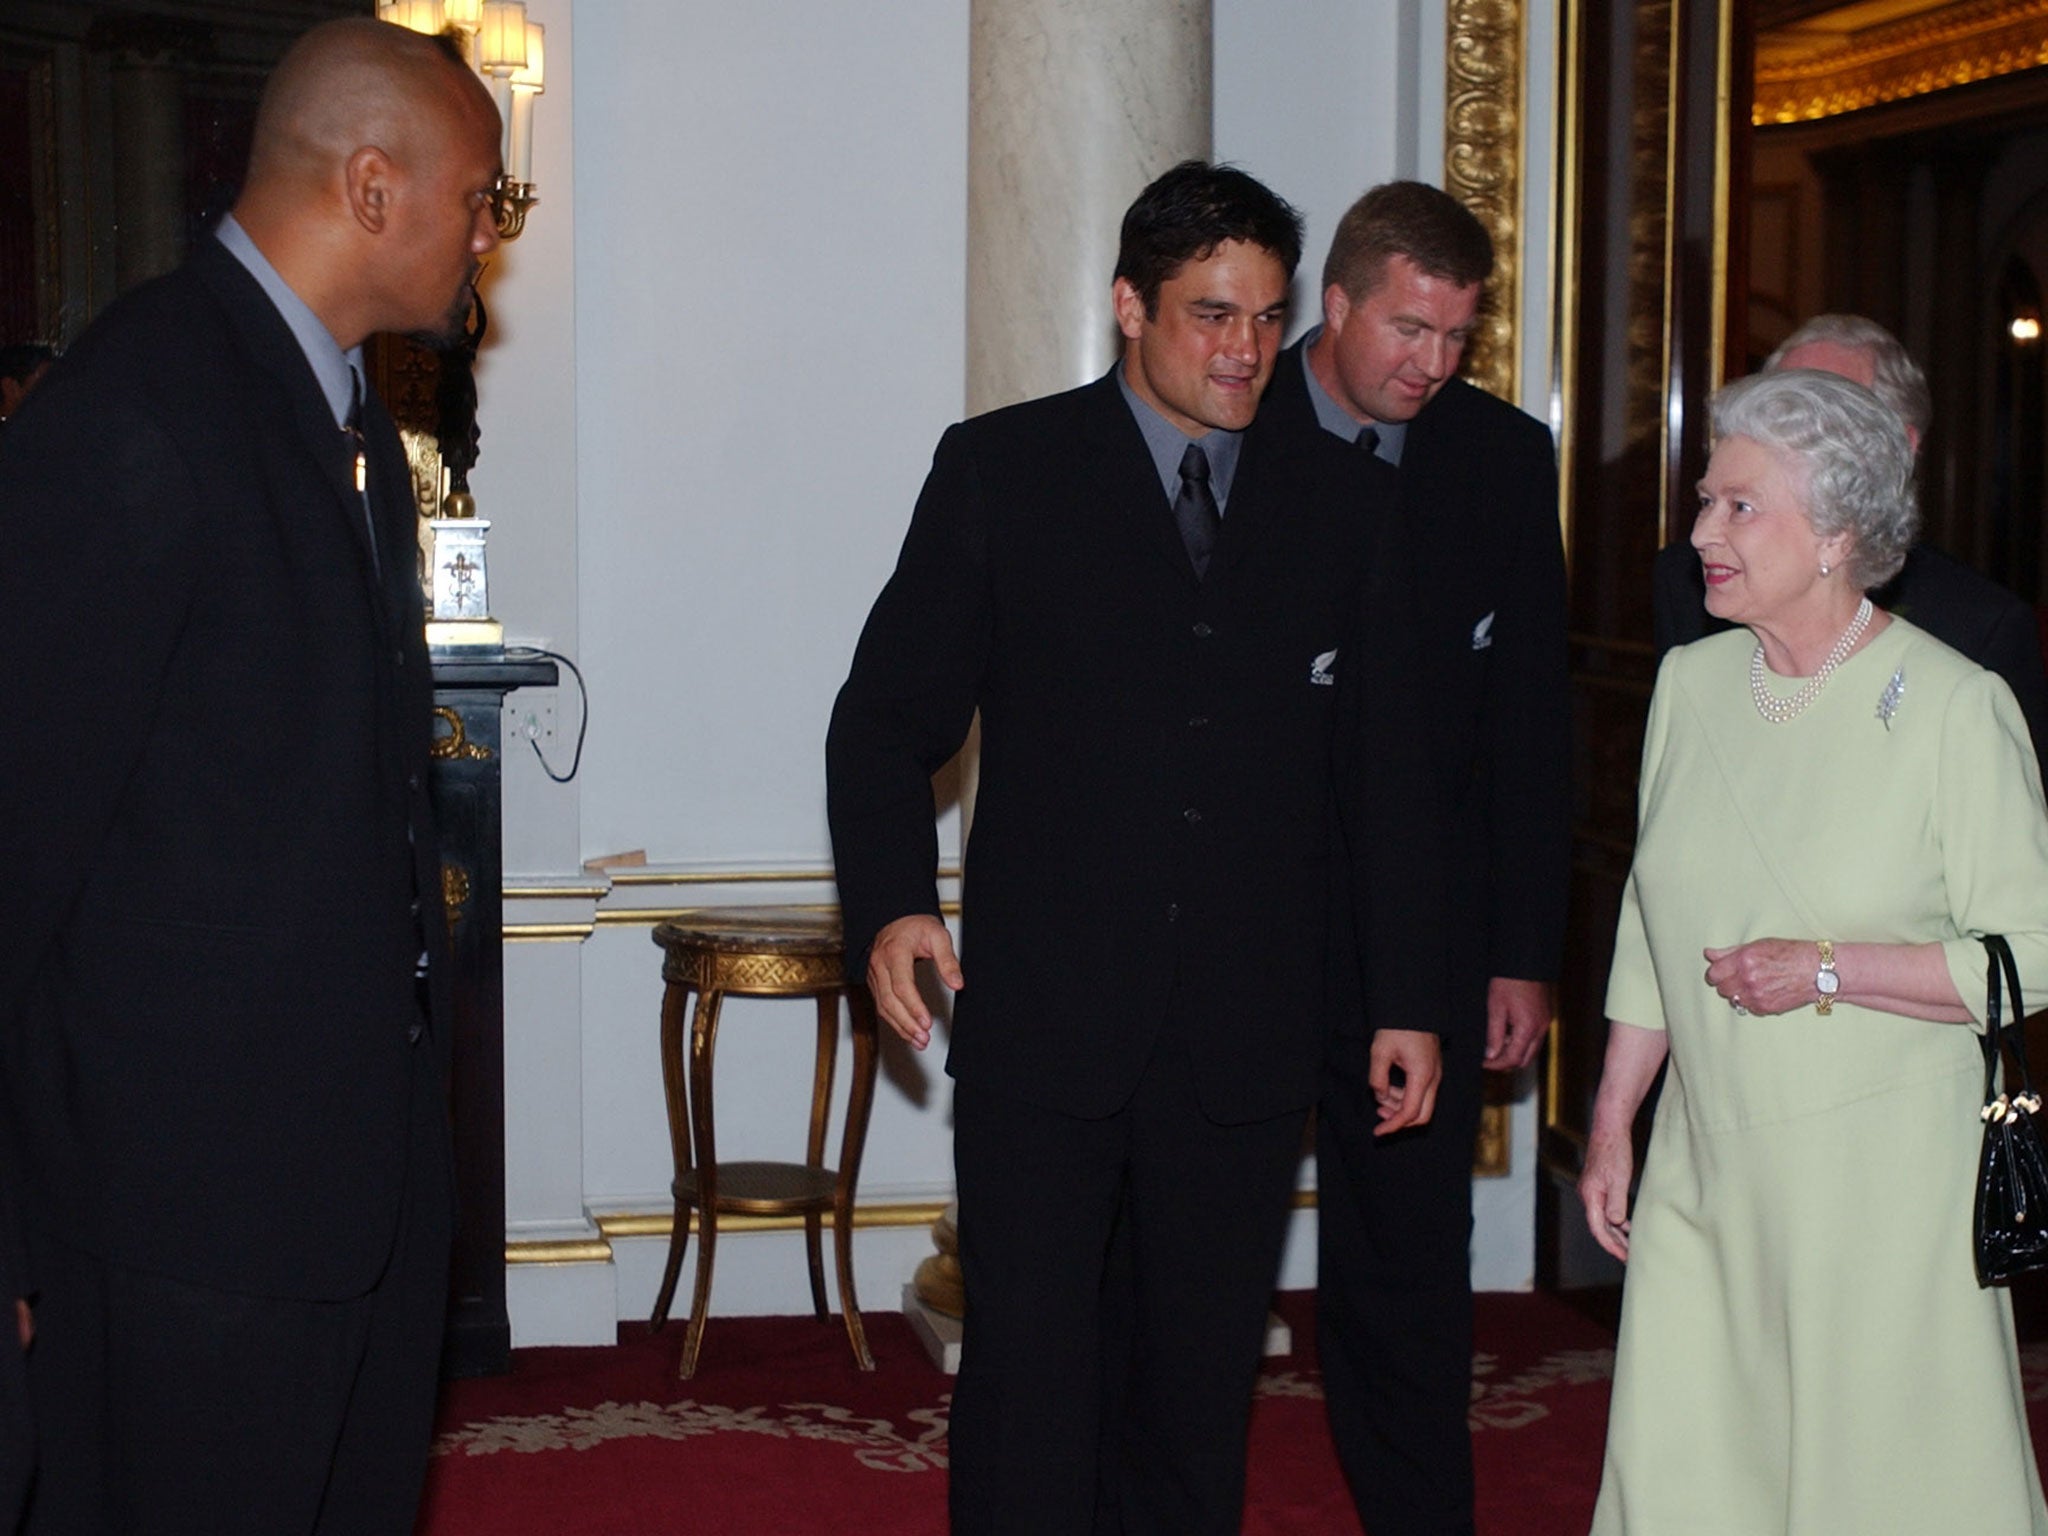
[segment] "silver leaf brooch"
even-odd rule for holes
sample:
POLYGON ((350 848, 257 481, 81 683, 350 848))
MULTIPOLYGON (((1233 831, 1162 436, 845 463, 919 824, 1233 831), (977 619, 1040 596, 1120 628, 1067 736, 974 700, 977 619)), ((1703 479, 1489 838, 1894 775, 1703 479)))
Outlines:
POLYGON ((1880 695, 1875 712, 1878 719, 1889 729, 1891 719, 1897 711, 1902 700, 1906 684, 1904 668, 1902 664, 1894 673, 1880 695))

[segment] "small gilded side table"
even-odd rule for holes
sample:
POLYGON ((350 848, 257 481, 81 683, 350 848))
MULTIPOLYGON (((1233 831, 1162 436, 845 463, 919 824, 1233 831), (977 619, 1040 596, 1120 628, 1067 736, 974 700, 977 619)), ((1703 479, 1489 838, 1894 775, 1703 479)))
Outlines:
POLYGON ((801 907, 710 908, 658 925, 652 938, 664 950, 661 1057, 674 1166, 674 1220, 666 1267, 650 1323, 658 1330, 667 1319, 688 1241, 691 1212, 698 1212, 699 1239, 694 1296, 678 1374, 693 1376, 707 1316, 720 1214, 803 1215, 815 1315, 829 1318, 822 1264, 822 1213, 831 1210, 839 1295, 846 1330, 859 1368, 874 1369, 857 1303, 851 1260, 853 1202, 875 1086, 878 1058, 875 1014, 865 988, 845 981, 843 941, 837 914, 801 907), (722 1003, 728 997, 817 998, 816 1045, 807 1149, 804 1162, 719 1162, 716 1154, 713 1061, 722 1003), (839 1033, 839 999, 844 995, 852 1021, 853 1072, 837 1169, 823 1165, 839 1033), (687 1059, 682 1048, 687 1019, 689 1044, 687 1059))

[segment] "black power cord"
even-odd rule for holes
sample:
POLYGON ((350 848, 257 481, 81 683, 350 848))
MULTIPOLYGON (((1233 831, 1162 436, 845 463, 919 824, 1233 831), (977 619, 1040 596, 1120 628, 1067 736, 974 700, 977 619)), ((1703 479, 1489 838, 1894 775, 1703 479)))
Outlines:
POLYGON ((574 678, 579 691, 579 725, 571 763, 566 773, 557 773, 548 762, 536 738, 529 736, 528 742, 547 776, 556 783, 565 783, 574 778, 579 768, 589 721, 587 687, 580 671, 572 660, 558 652, 535 646, 510 646, 506 650, 507 659, 524 659, 547 658, 566 668, 574 678))

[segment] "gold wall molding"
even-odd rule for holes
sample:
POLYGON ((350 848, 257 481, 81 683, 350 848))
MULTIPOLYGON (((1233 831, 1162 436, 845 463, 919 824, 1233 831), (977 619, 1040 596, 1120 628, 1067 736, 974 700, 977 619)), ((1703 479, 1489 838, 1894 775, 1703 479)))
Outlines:
MULTIPOLYGON (((1629 125, 1626 296, 1624 430, 1630 450, 1654 443, 1658 465, 1671 463, 1671 349, 1676 299, 1671 281, 1677 236, 1675 201, 1679 184, 1676 123, 1682 79, 1677 60, 1683 45, 1683 0, 1642 0, 1636 6, 1635 79, 1638 87, 1629 125)), ((1668 474, 1658 478, 1658 518, 1662 544, 1676 535, 1668 474)))
POLYGON ((627 868, 609 872, 612 884, 619 887, 640 886, 660 887, 717 884, 798 883, 832 882, 835 878, 834 868, 828 867, 788 870, 763 869, 720 871, 691 870, 681 871, 640 868, 627 868))
POLYGON ((1757 65, 1752 120, 1758 126, 1815 120, 2048 65, 2048 0, 1968 0, 1959 4, 1850 32, 1844 43, 1757 65))
POLYGON ((507 942, 542 942, 581 941, 589 938, 596 927, 593 921, 577 923, 505 923, 502 928, 502 937, 507 942))
MULTIPOLYGON (((1470 382, 1511 403, 1520 402, 1520 319, 1523 304, 1524 62, 1527 49, 1527 16, 1522 0, 1448 0, 1446 14, 1445 190, 1475 213, 1494 241, 1495 266, 1461 372, 1470 382)), ((1511 1106, 1489 1103, 1483 1108, 1473 1171, 1480 1177, 1504 1177, 1511 1167, 1511 1106)))
POLYGON ((509 1265, 589 1263, 612 1263, 614 1255, 610 1242, 602 1239, 508 1241, 505 1246, 505 1262, 509 1265))
POLYGON ((600 881, 592 881, 584 884, 568 884, 515 885, 509 882, 503 885, 501 893, 506 902, 525 900, 601 900, 609 893, 610 883, 600 881))
MULTIPOLYGON (((836 874, 830 866, 798 869, 676 870, 628 868, 580 883, 505 884, 501 891, 505 902, 593 901, 601 908, 585 921, 506 922, 501 931, 506 942, 580 942, 589 938, 597 927, 650 927, 665 921, 690 919, 715 908, 702 904, 637 908, 601 905, 620 887, 692 889, 715 886, 815 885, 833 883, 836 874)), ((829 902, 780 903, 802 911, 835 912, 837 903, 829 902)), ((957 880, 961 872, 957 864, 938 868, 940 881, 957 880)), ((958 916, 958 902, 941 903, 946 916, 958 916)), ((719 909, 732 903, 717 903, 719 909)))
MULTIPOLYGON (((612 1263, 615 1259, 614 1242, 630 1238, 670 1238, 673 1227, 673 1211, 665 1209, 659 1211, 610 1213, 594 1218, 600 1234, 597 1238, 507 1240, 505 1254, 507 1264, 612 1263)), ((852 1225, 857 1230, 930 1226, 947 1208, 944 1201, 888 1202, 855 1206, 852 1225)), ((721 1217, 717 1225, 721 1236, 745 1232, 803 1231, 804 1216, 751 1216, 729 1213, 721 1217)), ((691 1234, 699 1233, 701 1212, 690 1212, 691 1234)))
MULTIPOLYGON (((610 884, 619 887, 637 886, 648 887, 739 884, 798 883, 830 883, 836 880, 836 871, 830 866, 804 869, 668 870, 637 867, 610 871, 610 884)), ((941 865, 936 872, 940 880, 959 878, 961 867, 941 865)))
POLYGON ((1465 355, 1463 374, 1473 383, 1510 402, 1519 400, 1519 320, 1522 305, 1523 63, 1526 50, 1526 15, 1521 0, 1448 0, 1446 19, 1445 189, 1476 214, 1494 240, 1495 266, 1475 333, 1465 355))

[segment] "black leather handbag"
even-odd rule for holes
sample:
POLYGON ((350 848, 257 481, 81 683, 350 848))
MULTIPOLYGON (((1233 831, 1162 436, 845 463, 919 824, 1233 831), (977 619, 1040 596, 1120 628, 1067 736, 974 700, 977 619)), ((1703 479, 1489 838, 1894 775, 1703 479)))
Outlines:
POLYGON ((1986 1026, 1981 1040, 1985 1058, 1984 1123, 1977 1182, 1974 1227, 1975 1264, 1980 1287, 2005 1284, 2021 1275, 2048 1266, 2048 1160, 2039 1123, 2042 1099, 2031 1087, 2024 1038, 2025 1010, 2015 963, 2004 937, 1992 934, 1984 939, 1988 964, 1986 1026), (2008 1050, 2017 1069, 2017 1087, 2009 1094, 2001 1083, 2001 1058, 2008 1050), (2010 992, 2010 1018, 2005 1017, 2003 994, 2010 992))

